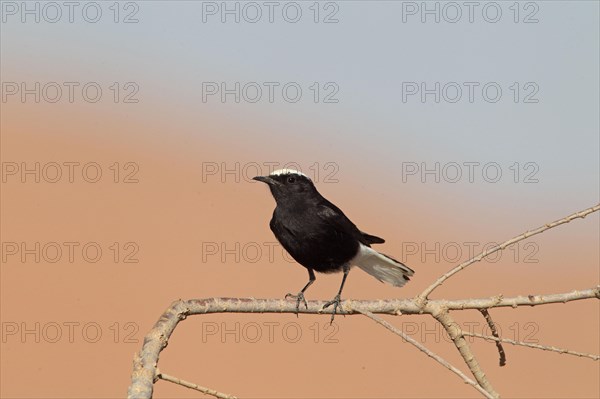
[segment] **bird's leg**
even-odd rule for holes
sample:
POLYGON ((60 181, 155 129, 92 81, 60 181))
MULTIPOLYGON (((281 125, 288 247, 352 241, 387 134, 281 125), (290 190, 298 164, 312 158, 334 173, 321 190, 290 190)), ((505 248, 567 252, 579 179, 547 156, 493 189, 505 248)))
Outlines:
POLYGON ((297 303, 296 304, 296 314, 298 317, 299 307, 301 302, 303 302, 306 308, 308 308, 307 302, 304 296, 304 293, 308 288, 316 279, 315 275, 314 274, 313 269, 309 268, 308 269, 309 277, 309 281, 308 282, 300 292, 296 295, 294 295, 290 293, 286 294, 285 299, 292 298, 292 299, 296 299, 297 303))
POLYGON ((343 266, 343 271, 344 273, 341 285, 338 293, 334 299, 328 302, 324 305, 322 309, 326 309, 328 307, 332 305, 334 305, 334 306, 331 318, 330 324, 332 324, 336 313, 338 308, 341 301, 341 294, 347 277, 350 269, 350 266, 347 264, 343 266))

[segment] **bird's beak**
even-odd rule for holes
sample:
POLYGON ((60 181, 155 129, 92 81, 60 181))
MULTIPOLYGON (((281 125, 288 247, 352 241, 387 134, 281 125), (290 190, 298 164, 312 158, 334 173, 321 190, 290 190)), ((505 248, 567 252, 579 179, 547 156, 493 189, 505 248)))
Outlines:
POLYGON ((271 185, 278 184, 278 182, 270 177, 268 176, 257 176, 252 179, 258 181, 271 185))

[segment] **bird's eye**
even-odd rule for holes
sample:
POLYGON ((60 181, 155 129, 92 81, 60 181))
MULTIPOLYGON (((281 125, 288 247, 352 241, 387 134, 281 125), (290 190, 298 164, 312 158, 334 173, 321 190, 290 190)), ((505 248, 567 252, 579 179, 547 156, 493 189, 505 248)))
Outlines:
POLYGON ((290 178, 289 176, 287 180, 288 182, 289 183, 295 183, 296 179, 294 176, 290 176, 290 178))

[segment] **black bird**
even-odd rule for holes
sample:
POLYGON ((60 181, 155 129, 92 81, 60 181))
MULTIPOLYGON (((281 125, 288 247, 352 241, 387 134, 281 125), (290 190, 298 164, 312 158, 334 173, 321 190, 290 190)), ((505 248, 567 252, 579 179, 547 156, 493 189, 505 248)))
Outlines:
POLYGON ((360 231, 339 208, 323 197, 317 190, 309 177, 298 171, 287 169, 275 170, 268 176, 258 176, 253 179, 266 183, 276 201, 276 206, 270 223, 270 227, 276 238, 295 260, 308 270, 309 281, 297 295, 287 294, 286 298, 296 299, 297 312, 302 301, 307 308, 304 292, 316 279, 314 272, 328 273, 344 271, 343 277, 339 291, 335 298, 324 305, 323 309, 333 305, 332 322, 341 301, 340 297, 351 266, 355 265, 379 280, 401 288, 415 272, 390 256, 380 253, 370 248, 371 244, 383 243, 384 239, 360 231))

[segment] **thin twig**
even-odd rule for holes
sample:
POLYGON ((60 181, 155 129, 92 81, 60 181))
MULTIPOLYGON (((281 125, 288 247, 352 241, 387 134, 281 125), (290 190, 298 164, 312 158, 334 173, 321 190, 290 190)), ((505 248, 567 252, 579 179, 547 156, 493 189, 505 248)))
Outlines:
POLYGON ((480 261, 484 258, 513 244, 532 236, 579 218, 583 218, 589 214, 600 210, 600 204, 582 211, 573 214, 566 217, 539 227, 533 230, 525 232, 498 245, 462 263, 440 277, 432 284, 417 296, 421 302, 425 301, 433 291, 444 283, 447 279, 474 263, 480 261))
POLYGON ((506 365, 506 355, 503 347, 502 346, 501 342, 496 326, 489 313, 487 309, 479 309, 480 312, 484 317, 494 337, 499 339, 495 342, 499 353, 500 358, 499 359, 499 366, 502 367, 506 365))
POLYGON ((392 332, 398 335, 416 347, 421 351, 457 375, 467 384, 472 386, 488 399, 494 399, 494 396, 491 395, 486 391, 475 381, 466 376, 464 373, 441 357, 427 348, 426 347, 380 317, 368 311, 362 311, 357 308, 357 311, 373 320, 392 332))
POLYGON ((220 399, 237 399, 237 397, 228 394, 222 393, 212 389, 201 386, 197 384, 193 383, 162 373, 157 374, 157 378, 179 385, 189 388, 220 399))
POLYGON ((562 354, 567 354, 579 357, 588 358, 596 361, 600 360, 600 355, 586 353, 573 351, 566 349, 556 347, 524 342, 522 341, 517 341, 505 338, 499 338, 476 333, 464 332, 463 330, 463 335, 475 337, 491 341, 501 342, 508 343, 514 345, 521 346, 538 349, 546 351, 550 351, 562 354))

